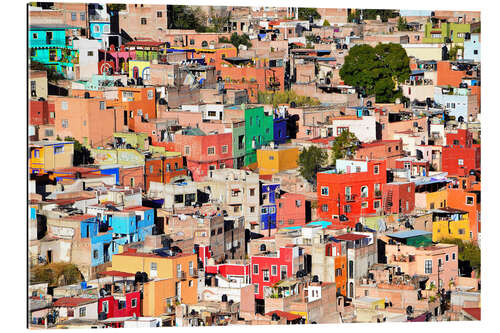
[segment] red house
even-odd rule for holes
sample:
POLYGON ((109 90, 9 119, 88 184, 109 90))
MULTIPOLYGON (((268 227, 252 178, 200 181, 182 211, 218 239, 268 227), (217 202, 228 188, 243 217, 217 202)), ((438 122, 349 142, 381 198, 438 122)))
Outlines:
POLYGON ((277 253, 270 253, 259 256, 251 256, 251 283, 255 285, 255 298, 261 300, 264 298, 264 288, 269 287, 281 280, 285 280, 295 275, 300 270, 304 270, 304 263, 301 249, 296 245, 290 244, 279 249, 277 253))
POLYGON ((462 176, 467 174, 471 170, 480 169, 480 158, 481 153, 480 146, 474 145, 469 147, 460 145, 458 146, 452 145, 450 146, 443 147, 442 152, 442 171, 446 172, 450 175, 462 176))
POLYGON ((454 146, 458 146, 471 147, 473 143, 473 136, 472 132, 471 132, 466 129, 456 129, 446 133, 446 144, 450 146, 452 145, 454 146))
POLYGON ((140 317, 141 301, 140 291, 135 291, 127 293, 123 296, 111 295, 99 298, 98 303, 98 313, 106 313, 106 319, 110 318, 123 317, 129 317, 135 315, 136 317, 140 317))
POLYGON ((50 104, 46 101, 40 101, 30 100, 29 109, 29 125, 37 125, 54 124, 54 105, 50 104), (51 115, 52 112, 52 117, 51 115))
POLYGON ((207 176, 209 171, 212 170, 233 167, 232 140, 232 133, 220 133, 206 134, 198 128, 187 128, 180 131, 176 132, 174 140, 175 144, 175 151, 181 152, 186 158, 188 168, 191 172, 194 181, 200 181, 207 176))
POLYGON ((382 186, 382 192, 384 200, 383 204, 383 208, 384 214, 410 214, 414 210, 415 206, 415 183, 411 182, 396 182, 394 183, 387 183, 382 186))
POLYGON ((250 282, 250 263, 242 263, 244 262, 238 263, 229 262, 223 264, 208 266, 206 267, 205 272, 207 274, 219 274, 226 278, 238 280, 246 284, 250 282))
POLYGON ((382 210, 382 186, 387 183, 386 166, 386 160, 336 160, 336 169, 317 173, 317 179, 318 215, 322 220, 338 222, 339 216, 344 215, 347 217, 349 223, 354 224, 361 216, 372 215, 382 210))

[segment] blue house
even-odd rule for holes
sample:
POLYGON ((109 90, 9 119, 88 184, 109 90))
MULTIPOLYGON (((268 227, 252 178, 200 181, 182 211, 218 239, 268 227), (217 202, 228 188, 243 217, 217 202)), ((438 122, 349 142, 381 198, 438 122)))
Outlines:
POLYGON ((261 224, 260 229, 263 230, 276 229, 276 219, 277 215, 276 200, 276 194, 280 189, 280 184, 263 184, 261 188, 261 219, 260 217, 261 224))
POLYGON ((110 28, 111 26, 109 21, 104 21, 98 20, 100 21, 90 21, 89 23, 90 31, 89 29, 90 35, 91 37, 95 39, 101 40, 103 34, 110 34, 110 28))
POLYGON ((49 25, 29 25, 29 39, 30 59, 41 63, 55 70, 66 77, 71 78, 73 72, 74 64, 78 64, 78 51, 72 48, 72 39, 67 32, 71 31, 74 36, 80 28, 78 27, 61 24, 53 24, 49 25))
POLYGON ((287 111, 285 106, 280 106, 274 110, 273 115, 273 140, 277 145, 282 144, 287 142, 289 138, 287 127, 287 125, 289 118, 287 111))
POLYGON ((114 242, 112 233, 110 233, 106 224, 101 222, 97 217, 92 217, 81 221, 80 227, 82 239, 89 238, 91 245, 91 249, 90 253, 91 257, 91 266, 94 267, 111 261, 112 255, 118 253, 118 246, 114 242))
POLYGON ((154 227, 154 209, 146 207, 133 207, 117 212, 113 212, 110 218, 110 227, 112 228, 112 232, 116 238, 122 238, 121 242, 126 241, 127 243, 144 241, 147 235, 151 235, 154 227))

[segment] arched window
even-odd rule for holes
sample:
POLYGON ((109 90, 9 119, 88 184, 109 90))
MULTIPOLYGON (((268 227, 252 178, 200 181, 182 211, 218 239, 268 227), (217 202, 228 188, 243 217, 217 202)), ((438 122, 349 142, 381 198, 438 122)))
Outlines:
POLYGON ((368 187, 366 186, 362 186, 361 189, 361 197, 363 198, 367 198, 368 196, 368 187))
POLYGON ((354 287, 353 282, 350 282, 349 285, 349 297, 352 298, 353 298, 353 289, 354 287))
POLYGON ((204 40, 203 42, 202 40, 201 46, 205 48, 206 47, 208 47, 208 42, 204 40))
POLYGON ((151 79, 150 68, 151 67, 147 67, 143 69, 143 71, 142 76, 143 80, 149 80, 151 79))

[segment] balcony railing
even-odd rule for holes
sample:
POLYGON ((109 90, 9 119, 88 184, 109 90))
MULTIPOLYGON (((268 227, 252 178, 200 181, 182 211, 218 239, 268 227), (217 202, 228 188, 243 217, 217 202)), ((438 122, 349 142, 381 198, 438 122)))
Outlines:
POLYGON ((54 39, 50 40, 33 40, 29 41, 29 47, 33 48, 36 47, 66 47, 66 39, 54 39))
POLYGON ((192 277, 198 277, 198 271, 194 269, 190 269, 189 272, 189 276, 192 277))
POLYGON ((181 280, 185 280, 186 278, 186 273, 182 271, 178 271, 177 274, 177 278, 181 280))

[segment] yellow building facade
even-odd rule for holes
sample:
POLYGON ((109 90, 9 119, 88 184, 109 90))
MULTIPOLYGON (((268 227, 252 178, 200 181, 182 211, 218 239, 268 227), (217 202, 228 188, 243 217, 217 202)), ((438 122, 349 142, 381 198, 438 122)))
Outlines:
POLYGON ((264 175, 272 175, 279 172, 291 169, 294 169, 298 167, 299 149, 298 147, 286 147, 272 148, 264 147, 266 148, 256 150, 257 156, 257 162, 259 170, 259 174, 264 175))
POLYGON ((38 173, 42 174, 48 171, 58 169, 69 168, 73 166, 74 146, 74 142, 50 141, 30 142, 29 148, 30 152, 29 161, 30 173, 38 173))
POLYGON ((471 241, 470 231, 470 227, 469 223, 468 214, 467 214, 461 219, 456 221, 450 220, 446 220, 434 221, 433 224, 432 239, 434 243, 446 238, 459 239, 465 241, 471 241))

